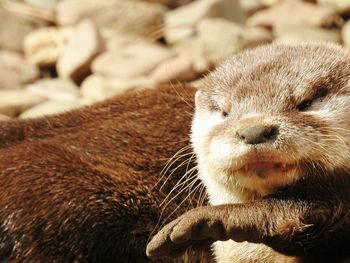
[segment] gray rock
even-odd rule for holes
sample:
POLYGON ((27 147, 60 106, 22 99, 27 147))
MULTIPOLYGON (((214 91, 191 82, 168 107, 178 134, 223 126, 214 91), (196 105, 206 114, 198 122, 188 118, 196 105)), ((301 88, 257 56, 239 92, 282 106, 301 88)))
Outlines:
POLYGON ((21 88, 24 84, 32 82, 38 78, 40 74, 39 69, 25 60, 21 54, 13 52, 7 51, 0 51, 0 90, 5 89, 17 89, 21 88))
POLYGON ((60 57, 59 57, 57 63, 57 71, 59 76, 63 78, 70 78, 77 82, 82 81, 90 72, 90 66, 93 59, 100 53, 104 50, 104 45, 102 41, 97 28, 94 23, 89 20, 84 20, 78 24, 72 33, 67 45, 67 47, 60 57))
POLYGON ((172 51, 155 43, 140 41, 142 42, 137 42, 131 43, 118 50, 113 50, 105 52, 95 59, 92 65, 92 71, 97 74, 107 76, 122 78, 130 78, 142 76, 149 74, 154 68, 164 61, 165 61, 176 54, 172 51))

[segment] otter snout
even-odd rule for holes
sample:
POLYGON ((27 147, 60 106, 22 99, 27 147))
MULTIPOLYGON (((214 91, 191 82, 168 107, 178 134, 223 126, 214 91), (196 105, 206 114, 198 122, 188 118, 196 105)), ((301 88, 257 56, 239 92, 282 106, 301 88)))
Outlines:
POLYGON ((236 136, 238 139, 246 144, 259 144, 263 143, 272 142, 276 140, 278 133, 278 127, 269 125, 253 125, 248 127, 240 128, 240 129, 236 131, 236 136))

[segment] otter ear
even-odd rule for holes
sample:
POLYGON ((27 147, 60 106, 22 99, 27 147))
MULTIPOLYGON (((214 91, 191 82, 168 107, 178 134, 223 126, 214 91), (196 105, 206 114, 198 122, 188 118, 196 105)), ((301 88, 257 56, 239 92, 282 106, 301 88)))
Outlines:
POLYGON ((195 94, 195 105, 198 105, 200 98, 201 97, 203 92, 201 90, 197 90, 195 94))

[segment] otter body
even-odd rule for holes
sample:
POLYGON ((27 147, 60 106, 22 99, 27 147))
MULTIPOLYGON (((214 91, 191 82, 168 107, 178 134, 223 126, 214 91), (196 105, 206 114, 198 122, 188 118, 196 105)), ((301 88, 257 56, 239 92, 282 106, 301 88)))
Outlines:
POLYGON ((338 45, 308 43, 299 45, 270 45, 247 51, 232 57, 207 76, 203 87, 196 94, 196 112, 193 119, 191 140, 197 157, 200 178, 206 187, 212 207, 201 207, 188 212, 165 227, 149 244, 147 252, 150 257, 178 254, 190 246, 203 246, 214 243, 213 250, 217 262, 338 262, 350 257, 350 168, 350 54, 338 45))
MULTIPOLYGON (((123 96, 93 106, 56 116, 24 121, 0 122, 0 262, 148 262, 145 252, 146 242, 161 216, 162 209, 159 205, 191 164, 182 165, 169 179, 164 187, 160 189, 167 177, 161 178, 161 172, 167 159, 187 145, 191 118, 191 106, 194 90, 186 87, 183 98, 177 94, 185 89, 171 86, 123 96)), ((178 197, 163 210, 163 219, 170 215, 185 198, 183 194, 178 197)), ((182 211, 190 204, 185 201, 178 211, 182 211)), ((184 160, 180 158, 175 165, 179 164, 184 160)))

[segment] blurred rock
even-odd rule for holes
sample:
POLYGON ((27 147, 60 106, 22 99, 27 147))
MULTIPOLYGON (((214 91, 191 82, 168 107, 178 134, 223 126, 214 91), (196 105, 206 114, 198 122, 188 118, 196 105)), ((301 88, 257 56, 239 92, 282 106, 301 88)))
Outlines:
POLYGON ((207 19, 200 22, 197 27, 198 36, 198 40, 202 43, 205 48, 205 54, 208 60, 212 65, 216 65, 231 55, 234 54, 243 49, 244 42, 243 35, 243 28, 239 25, 224 19, 216 18, 211 19, 207 19))
POLYGON ((0 121, 6 121, 11 119, 11 118, 5 115, 1 114, 0 115, 0 121))
POLYGON ((78 108, 84 106, 80 101, 68 102, 46 101, 44 102, 39 104, 27 110, 21 114, 20 113, 19 118, 32 118, 41 117, 47 115, 52 115, 61 113, 78 108))
POLYGON ((176 45, 172 48, 178 53, 179 56, 183 56, 188 58, 191 62, 194 68, 195 72, 200 73, 204 73, 212 67, 211 63, 207 57, 207 49, 204 42, 198 40, 198 38, 191 38, 176 45))
POLYGON ((30 5, 45 9, 50 10, 55 10, 56 6, 59 1, 60 0, 24 0, 24 2, 30 5))
POLYGON ((189 37, 194 33, 194 28, 197 23, 205 18, 220 17, 234 22, 243 23, 244 21, 243 13, 238 0, 198 0, 186 5, 178 8, 166 13, 165 18, 165 38, 168 43, 174 43, 189 37))
POLYGON ((187 81, 192 80, 196 78, 197 74, 191 61, 188 57, 182 56, 177 56, 162 63, 154 70, 153 70, 149 76, 154 82, 158 83, 162 83, 172 81, 187 81))
POLYGON ((128 91, 138 89, 150 88, 154 86, 154 83, 148 78, 143 77, 139 78, 135 78, 127 80, 126 79, 110 78, 94 74, 85 79, 81 86, 81 93, 83 97, 93 101, 100 101, 109 98, 113 96, 120 95, 128 91))
POLYGON ((156 3, 166 5, 172 8, 173 8, 187 4, 195 0, 143 0, 143 1, 152 3, 156 3))
POLYGON ((290 25, 302 25, 314 27, 325 27, 330 26, 342 19, 337 15, 334 9, 329 7, 316 5, 306 2, 299 0, 285 0, 269 8, 256 13, 247 19, 247 25, 252 26, 262 26, 270 28, 281 25, 285 24, 290 25))
POLYGON ((25 60, 21 54, 13 52, 7 51, 0 51, 0 90, 5 89, 17 89, 21 88, 23 84, 31 82, 38 78, 40 74, 38 68, 30 64, 25 60))
POLYGON ((329 6, 337 10, 337 12, 345 14, 348 14, 350 11, 350 0, 317 0, 317 3, 327 6, 329 6))
POLYGON ((298 25, 279 25, 274 28, 274 32, 276 39, 276 41, 280 42, 289 43, 295 43, 309 41, 320 41, 329 42, 340 43, 341 41, 340 31, 336 29, 326 29, 318 28, 302 25, 296 26, 298 25))
POLYGON ((25 36, 29 33, 37 28, 47 25, 44 21, 37 19, 32 18, 32 19, 5 10, 0 7, 0 16, 1 20, 0 27, 0 49, 6 49, 14 51, 22 51, 22 43, 25 36))
POLYGON ((43 79, 29 85, 27 85, 26 90, 33 94, 39 95, 48 99, 59 101, 74 101, 78 99, 80 95, 79 89, 72 81, 65 79, 61 79, 58 78, 54 79, 43 79))
POLYGON ((346 22, 342 29, 341 33, 343 45, 347 48, 350 49, 350 20, 346 22))
POLYGON ((118 50, 113 50, 105 52, 95 59, 92 65, 92 72, 105 76, 109 76, 123 78, 131 78, 146 75, 152 71, 157 65, 175 55, 173 51, 154 43, 146 42, 134 42, 136 43, 131 43, 118 50))
POLYGON ((30 33, 25 37, 23 46, 25 54, 29 61, 34 64, 38 66, 53 66, 57 63, 58 58, 64 51, 68 41, 69 37, 71 36, 72 28, 68 27, 48 27, 39 29, 30 33))
POLYGON ((274 38, 272 32, 267 29, 260 27, 245 27, 244 30, 243 36, 244 48, 253 48, 263 44, 266 44, 272 42, 274 38))
POLYGON ((40 96, 32 94, 28 92, 21 90, 0 90, 0 113, 9 116, 13 117, 17 116, 22 112, 29 108, 33 107, 33 106, 38 104, 44 100, 44 98, 40 96))
POLYGON ((163 26, 163 17, 166 10, 162 5, 153 4, 140 1, 112 0, 65 0, 58 4, 57 9, 57 20, 60 25, 73 25, 84 19, 89 18, 95 22, 101 31, 108 30, 115 32, 123 32, 131 34, 136 34, 148 36, 156 31, 159 31, 163 26))
POLYGON ((63 78, 70 78, 77 82, 82 81, 90 72, 90 65, 93 59, 100 53, 104 50, 104 45, 99 34, 98 30, 94 24, 94 23, 88 20, 84 20, 78 24, 72 33, 67 45, 67 47, 60 57, 59 57, 57 63, 57 71, 59 76, 63 78))
POLYGON ((240 0, 240 4, 245 17, 251 16, 251 15, 264 8, 265 6, 262 2, 261 0, 240 0))

